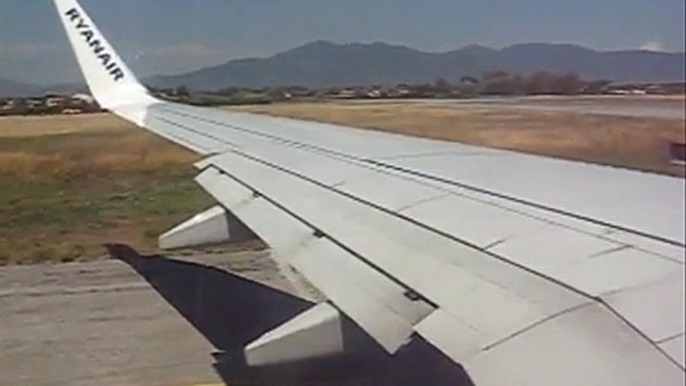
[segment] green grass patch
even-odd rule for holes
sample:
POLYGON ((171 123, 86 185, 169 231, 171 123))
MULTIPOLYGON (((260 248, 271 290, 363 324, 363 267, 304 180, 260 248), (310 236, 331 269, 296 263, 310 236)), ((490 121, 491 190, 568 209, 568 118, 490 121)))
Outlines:
POLYGON ((125 242, 138 248, 151 249, 155 247, 157 236, 182 220, 211 205, 213 201, 192 179, 194 171, 190 171, 163 178, 129 180, 129 182, 101 180, 76 181, 68 184, 62 181, 22 181, 16 179, 0 186, 0 216, 3 220, 0 229, 0 265, 82 261, 102 257, 103 251, 100 245, 116 242, 125 242))
POLYGON ((104 256, 103 243, 125 243, 144 251, 155 250, 157 236, 177 223, 211 205, 214 201, 192 180, 198 172, 191 166, 195 156, 141 131, 123 131, 112 133, 82 133, 0 138, 0 265, 70 262, 96 259, 104 256))

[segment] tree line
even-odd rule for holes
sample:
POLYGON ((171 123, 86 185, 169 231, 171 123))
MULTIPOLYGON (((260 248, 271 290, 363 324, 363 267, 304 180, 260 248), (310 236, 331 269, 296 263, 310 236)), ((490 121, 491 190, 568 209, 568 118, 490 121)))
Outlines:
POLYGON ((572 73, 563 74, 541 71, 526 75, 510 73, 503 71, 493 71, 484 74, 480 79, 469 76, 462 77, 459 82, 452 83, 444 79, 439 79, 433 86, 434 91, 442 95, 451 95, 464 97, 483 96, 513 96, 536 95, 566 95, 599 94, 605 91, 612 82, 605 80, 590 81, 582 79, 579 75, 572 73))
POLYGON ((201 93, 191 92, 183 86, 167 91, 167 95, 180 99, 198 99, 200 94, 204 96, 195 102, 203 104, 221 104, 266 103, 292 98, 327 98, 331 97, 366 98, 464 98, 483 96, 565 95, 600 94, 607 91, 612 82, 606 80, 588 81, 573 73, 562 74, 545 71, 535 72, 529 75, 525 75, 500 71, 491 71, 480 77, 466 76, 456 80, 439 79, 433 83, 421 84, 400 84, 393 86, 374 85, 312 89, 298 86, 254 89, 235 87, 229 87, 219 90, 201 93))

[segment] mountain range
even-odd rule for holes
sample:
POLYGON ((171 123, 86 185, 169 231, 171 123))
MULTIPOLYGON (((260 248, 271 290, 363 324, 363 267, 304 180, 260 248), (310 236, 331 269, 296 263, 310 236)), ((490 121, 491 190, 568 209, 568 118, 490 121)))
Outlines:
POLYGON ((429 53, 383 43, 361 44, 336 44, 324 41, 318 41, 263 59, 246 59, 233 61, 181 75, 156 77, 149 79, 150 84, 157 87, 170 87, 178 85, 185 85, 193 89, 208 90, 231 86, 242 87, 267 87, 295 85, 313 87, 408 83, 413 84, 435 82, 439 77, 454 81, 464 76, 480 77, 485 72, 499 70, 525 74, 541 70, 556 72, 573 72, 587 79, 607 79, 619 82, 668 82, 684 80, 684 53, 669 53, 642 51, 601 52, 569 44, 525 44, 512 46, 498 50, 475 45, 444 53, 429 53))
MULTIPOLYGON (((501 49, 496 49, 475 45, 443 53, 428 53, 401 46, 382 43, 360 44, 337 44, 325 41, 317 41, 265 58, 241 59, 183 74, 167 76, 156 76, 143 80, 148 86, 165 88, 183 85, 195 90, 215 90, 228 87, 247 87, 254 88, 284 86, 318 87, 407 83, 412 84, 431 83, 442 77, 453 82, 465 76, 479 77, 486 72, 500 70, 522 74, 543 70, 560 73, 573 72, 587 79, 606 79, 618 82, 680 82, 685 80, 685 56, 683 52, 677 53, 655 52, 638 50, 605 52, 568 44, 556 44, 536 43, 515 45, 501 49)), ((21 85, 14 82, 0 81, 0 96, 18 92, 35 92, 35 86, 21 85)))

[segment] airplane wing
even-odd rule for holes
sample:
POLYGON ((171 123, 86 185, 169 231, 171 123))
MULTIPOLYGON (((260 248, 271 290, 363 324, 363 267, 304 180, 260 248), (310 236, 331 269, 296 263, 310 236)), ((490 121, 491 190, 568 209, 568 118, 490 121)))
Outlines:
POLYGON ((331 354, 345 349, 340 313, 344 313, 392 355, 413 339, 425 339, 452 360, 464 366, 476 385, 684 385, 685 183, 681 179, 484 148, 294 120, 192 107, 158 100, 150 96, 75 0, 54 0, 92 94, 105 109, 167 139, 207 156, 198 164, 198 181, 220 204, 160 238, 168 246, 187 246, 231 236, 227 218, 236 218, 270 245, 275 260, 290 274, 315 289, 324 302, 295 319, 272 330, 246 348, 248 363, 259 365, 331 354))

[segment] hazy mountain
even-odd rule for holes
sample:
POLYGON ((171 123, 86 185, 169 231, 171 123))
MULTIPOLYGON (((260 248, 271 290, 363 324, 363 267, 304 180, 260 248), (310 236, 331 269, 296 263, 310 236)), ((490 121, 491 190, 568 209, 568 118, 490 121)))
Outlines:
POLYGON ((365 44, 338 44, 322 41, 318 41, 263 59, 243 59, 177 76, 159 76, 148 79, 147 83, 156 87, 169 87, 184 85, 194 89, 209 90, 232 86, 256 87, 296 85, 314 87, 365 84, 425 83, 441 77, 451 80, 457 80, 466 75, 479 77, 486 71, 503 70, 525 74, 540 70, 559 72, 574 72, 588 79, 610 79, 619 82, 684 81, 684 53, 663 53, 644 51, 601 52, 573 45, 557 44, 531 44, 515 45, 499 50, 476 45, 445 53, 427 53, 400 46, 381 43, 365 44))
MULTIPOLYGON (((324 41, 318 41, 263 59, 242 59, 176 76, 159 76, 146 79, 145 83, 155 87, 172 87, 184 85, 196 90, 214 90, 232 86, 252 88, 296 85, 314 87, 380 84, 419 83, 431 83, 440 77, 455 81, 466 75, 477 77, 488 71, 501 70, 525 74, 540 70, 559 72, 574 72, 588 79, 609 79, 618 82, 668 82, 685 80, 685 53, 665 53, 642 51, 601 52, 573 45, 557 44, 529 44, 515 45, 499 50, 475 45, 444 53, 427 53, 400 46, 381 43, 365 44, 336 44, 324 41)), ((48 92, 69 93, 86 90, 83 84, 70 84, 42 87, 0 79, 0 96, 16 96, 41 95, 48 92)))

